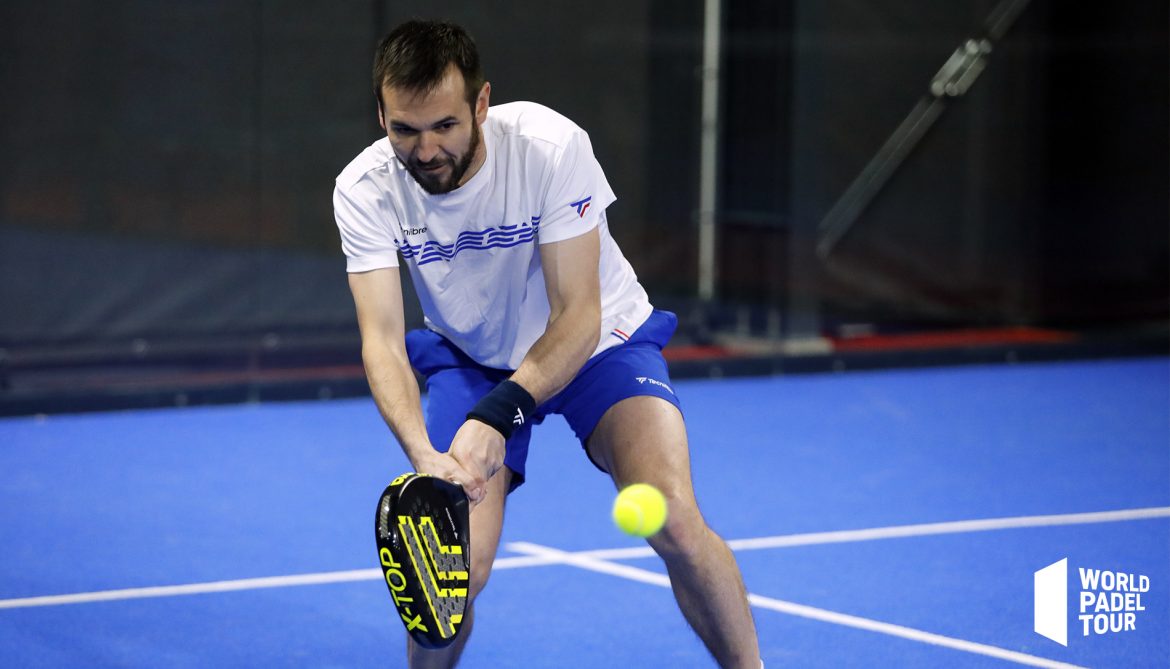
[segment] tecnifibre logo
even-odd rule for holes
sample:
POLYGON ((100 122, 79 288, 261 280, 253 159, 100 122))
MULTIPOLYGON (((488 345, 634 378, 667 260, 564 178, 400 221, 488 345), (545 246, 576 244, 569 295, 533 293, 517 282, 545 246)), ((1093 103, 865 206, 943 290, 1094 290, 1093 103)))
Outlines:
MULTIPOLYGON (((1138 630, 1140 617, 1146 609, 1141 597, 1150 591, 1150 578, 1146 575, 1079 567, 1077 571, 1080 588, 1077 598, 1078 611, 1074 628, 1085 637, 1130 632, 1138 630)), ((1068 562, 1067 557, 1034 573, 1034 632, 1066 646, 1068 642, 1069 615, 1068 610, 1068 562)))

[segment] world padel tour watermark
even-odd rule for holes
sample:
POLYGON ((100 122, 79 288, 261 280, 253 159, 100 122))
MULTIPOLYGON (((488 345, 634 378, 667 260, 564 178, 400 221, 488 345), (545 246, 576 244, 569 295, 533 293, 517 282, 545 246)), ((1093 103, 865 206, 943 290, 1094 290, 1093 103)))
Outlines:
MULTIPOLYGON (((1087 637, 1133 632, 1140 628, 1144 611, 1143 596, 1150 591, 1150 579, 1148 575, 1083 567, 1077 567, 1076 619, 1072 626, 1076 634, 1087 637)), ((1067 557, 1034 573, 1034 632, 1063 645, 1068 646, 1069 614, 1069 596, 1068 563, 1067 557)))

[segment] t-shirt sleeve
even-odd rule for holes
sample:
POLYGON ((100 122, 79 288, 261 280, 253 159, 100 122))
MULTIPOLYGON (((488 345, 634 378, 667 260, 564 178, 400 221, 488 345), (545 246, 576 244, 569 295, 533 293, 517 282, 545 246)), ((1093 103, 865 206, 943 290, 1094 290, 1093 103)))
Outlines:
POLYGON ((578 129, 573 134, 555 162, 539 225, 538 240, 542 244, 560 241, 584 234, 598 225, 604 211, 616 198, 608 183, 601 167, 595 157, 587 133, 578 129))
POLYGON ((347 259, 347 272, 354 273, 398 266, 398 247, 393 235, 391 220, 394 214, 378 206, 377 201, 364 199, 359 187, 345 189, 337 184, 333 195, 334 215, 340 234, 342 247, 347 259))

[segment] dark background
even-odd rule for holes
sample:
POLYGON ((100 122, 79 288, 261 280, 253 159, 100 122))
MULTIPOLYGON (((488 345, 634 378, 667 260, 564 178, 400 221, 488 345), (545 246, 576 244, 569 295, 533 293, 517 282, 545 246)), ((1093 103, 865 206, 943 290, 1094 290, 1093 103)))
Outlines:
POLYGON ((357 330, 331 207, 332 180, 351 158, 379 136, 368 79, 373 46, 382 34, 409 16, 454 18, 476 35, 496 103, 526 98, 552 106, 584 126, 619 198, 610 211, 611 228, 655 302, 685 315, 679 341, 711 342, 730 326, 760 338, 837 336, 860 325, 865 332, 1028 325, 1080 332, 1163 327, 1170 312, 1170 4, 1160 0, 1122 0, 1104 5, 1042 0, 1032 2, 990 56, 987 68, 967 95, 956 99, 827 260, 814 253, 820 220, 919 99, 942 64, 963 40, 978 33, 995 2, 821 0, 724 2, 716 300, 697 300, 697 219, 699 167, 702 3, 643 0, 530 3, 423 2, 11 1, 0 12, 0 363, 99 360, 178 345, 188 354, 321 336, 352 352, 357 330))

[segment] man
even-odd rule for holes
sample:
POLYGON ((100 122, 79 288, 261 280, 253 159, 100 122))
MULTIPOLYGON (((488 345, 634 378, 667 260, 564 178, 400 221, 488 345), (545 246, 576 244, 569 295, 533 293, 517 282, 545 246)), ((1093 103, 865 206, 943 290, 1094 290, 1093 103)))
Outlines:
POLYGON ((376 404, 416 470, 461 484, 472 502, 470 602, 459 640, 437 652, 407 642, 411 667, 454 667, 472 630, 475 598, 487 581, 499 541, 507 494, 523 482, 530 428, 552 412, 565 416, 594 464, 610 475, 618 487, 645 481, 664 491, 670 509, 666 527, 648 541, 666 563, 680 609, 721 666, 759 668, 758 642, 739 571, 728 548, 704 523, 693 496, 685 429, 660 351, 676 327, 673 313, 655 311, 608 231, 605 209, 614 199, 585 132, 552 110, 528 102, 489 107, 491 85, 484 80, 474 42, 460 27, 448 23, 413 21, 396 28, 377 47, 373 84, 380 124, 388 135, 363 151, 337 178, 334 203, 363 342, 363 360, 376 404), (412 275, 428 328, 405 333, 398 255, 412 275), (411 365, 427 378, 429 401, 425 421, 411 365))

